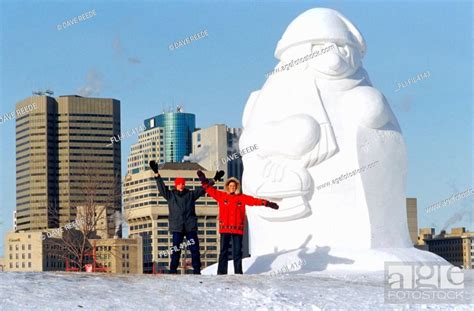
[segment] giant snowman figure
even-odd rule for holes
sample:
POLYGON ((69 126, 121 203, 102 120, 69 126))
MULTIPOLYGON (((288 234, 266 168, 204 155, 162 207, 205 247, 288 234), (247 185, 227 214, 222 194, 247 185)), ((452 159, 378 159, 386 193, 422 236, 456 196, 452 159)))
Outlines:
POLYGON ((306 259, 300 270, 332 270, 337 269, 384 270, 384 261, 413 262, 447 262, 434 254, 414 248, 408 232, 405 195, 407 168, 406 146, 396 118, 382 93, 373 87, 361 62, 366 53, 366 44, 360 32, 351 22, 334 9, 316 8, 305 12, 292 21, 278 43, 274 56, 280 61, 275 68, 286 68, 271 75, 260 90, 251 93, 245 108, 243 118, 243 131, 239 144, 241 149, 256 144, 258 149, 243 156, 244 169, 243 180, 243 193, 279 202, 280 210, 275 210, 259 207, 247 207, 251 258, 244 260, 245 273, 261 273, 270 271, 290 262, 290 257, 306 259), (288 256, 285 260, 277 257, 288 256))

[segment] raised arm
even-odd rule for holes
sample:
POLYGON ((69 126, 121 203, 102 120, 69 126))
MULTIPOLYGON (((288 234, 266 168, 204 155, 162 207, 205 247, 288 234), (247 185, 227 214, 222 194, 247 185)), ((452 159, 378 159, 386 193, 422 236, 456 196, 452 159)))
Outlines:
POLYGON ((204 189, 202 188, 204 187, 197 187, 196 189, 192 191, 193 196, 193 200, 195 201, 205 194, 206 193, 204 189))
POLYGON ((162 196, 167 200, 169 200, 170 195, 170 191, 168 187, 164 184, 163 180, 159 174, 155 174, 155 178, 157 185, 159 194, 162 196))
POLYGON ((167 200, 169 200, 170 195, 170 191, 168 187, 164 184, 163 180, 158 172, 158 164, 154 161, 150 161, 149 164, 154 173, 154 177, 157 184, 157 187, 160 195, 164 197, 167 200))
MULTIPOLYGON (((221 179, 225 174, 225 172, 221 170, 220 171, 216 171, 216 173, 213 179, 208 179, 207 182, 210 186, 213 186, 215 182, 220 181, 221 179)), ((196 200, 200 197, 206 193, 206 191, 204 188, 200 187, 198 188, 196 188, 193 193, 194 200, 196 200)), ((202 184, 204 184, 203 181, 207 181, 206 180, 204 175, 204 179, 202 180, 201 181, 201 176, 200 179, 202 184)), ((200 176, 200 175, 198 173, 198 176, 200 176)), ((203 174, 205 173, 200 172, 203 174)))
MULTIPOLYGON (((196 200, 198 199, 206 193, 205 189, 202 186, 197 188, 193 191, 193 199, 196 200)), ((208 184, 212 186, 213 184, 214 186, 214 180, 208 180, 208 184)))
POLYGON ((209 182, 209 180, 207 179, 202 171, 197 171, 197 174, 201 182, 202 186, 202 188, 206 193, 217 201, 220 201, 221 199, 225 194, 224 192, 220 191, 213 187, 213 182, 209 182))

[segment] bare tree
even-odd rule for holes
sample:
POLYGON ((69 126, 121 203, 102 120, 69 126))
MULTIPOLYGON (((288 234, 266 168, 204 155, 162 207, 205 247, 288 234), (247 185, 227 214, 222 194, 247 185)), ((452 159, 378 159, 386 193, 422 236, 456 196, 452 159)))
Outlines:
POLYGON ((52 238, 48 238, 47 244, 56 247, 49 247, 48 254, 66 261, 67 260, 81 271, 84 270, 88 260, 87 255, 93 252, 93 245, 90 240, 107 237, 113 233, 115 236, 117 230, 113 215, 117 212, 120 213, 119 207, 121 203, 121 182, 119 172, 116 172, 113 179, 106 182, 99 176, 99 172, 91 165, 90 161, 83 160, 81 164, 83 171, 80 184, 80 204, 74 205, 68 218, 60 214, 61 202, 51 201, 48 206, 48 213, 53 219, 57 218, 58 228, 52 238), (75 212, 75 220, 70 219, 74 216, 75 212))

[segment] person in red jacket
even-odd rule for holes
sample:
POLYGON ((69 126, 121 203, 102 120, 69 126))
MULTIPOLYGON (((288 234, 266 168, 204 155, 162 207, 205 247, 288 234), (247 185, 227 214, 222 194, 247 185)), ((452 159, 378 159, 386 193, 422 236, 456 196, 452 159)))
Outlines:
POLYGON ((217 201, 219 206, 219 232, 221 237, 219 261, 217 274, 227 274, 228 262, 228 250, 232 239, 232 250, 234 265, 234 274, 243 274, 242 269, 242 243, 244 230, 245 212, 246 205, 257 206, 266 206, 275 209, 279 208, 278 204, 262 199, 256 198, 240 193, 240 182, 235 178, 228 179, 225 183, 225 192, 217 190, 210 184, 202 171, 197 171, 198 176, 206 193, 217 201))

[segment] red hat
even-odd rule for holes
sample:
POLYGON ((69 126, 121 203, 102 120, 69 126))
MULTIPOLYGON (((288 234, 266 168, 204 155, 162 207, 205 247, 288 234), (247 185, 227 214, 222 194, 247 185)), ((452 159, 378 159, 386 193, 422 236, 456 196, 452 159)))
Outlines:
POLYGON ((178 184, 182 184, 185 185, 185 179, 180 177, 176 178, 174 182, 175 186, 175 188, 178 184))

